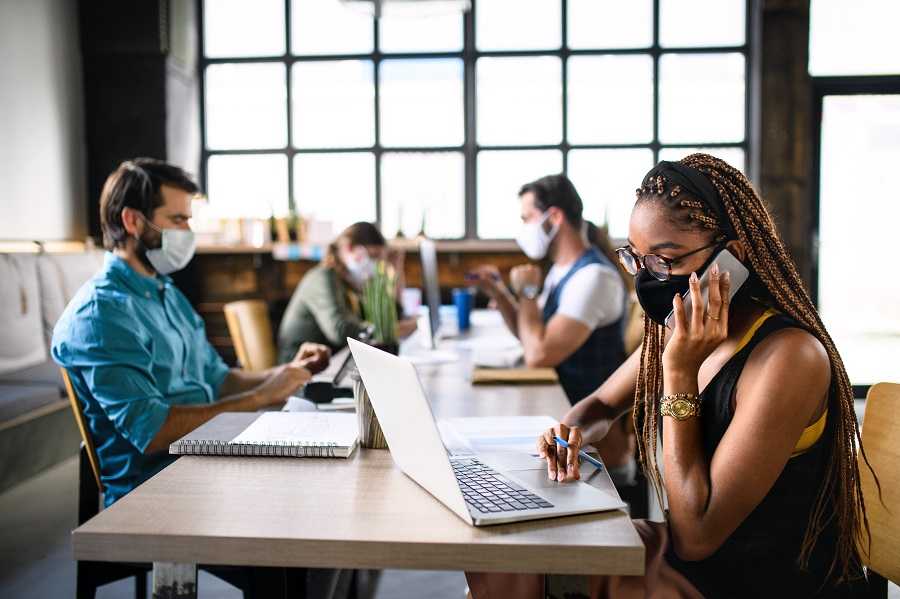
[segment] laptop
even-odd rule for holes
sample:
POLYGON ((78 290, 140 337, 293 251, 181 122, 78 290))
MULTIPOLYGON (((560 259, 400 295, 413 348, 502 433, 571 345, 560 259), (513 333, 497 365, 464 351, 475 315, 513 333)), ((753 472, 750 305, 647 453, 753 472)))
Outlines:
POLYGON ((352 382, 354 378, 358 376, 356 366, 354 362, 352 352, 351 354, 348 350, 341 363, 341 364, 333 378, 333 384, 336 386, 343 386, 352 387, 352 382))
POLYGON ((401 470, 467 523, 476 526, 482 526, 625 508, 626 504, 619 498, 605 470, 597 474, 607 478, 609 493, 583 482, 559 483, 548 479, 545 467, 535 459, 529 469, 508 469, 492 466, 489 460, 477 454, 454 456, 447 451, 415 368, 408 360, 392 355, 352 339, 347 339, 355 362, 389 446, 394 461, 401 470))

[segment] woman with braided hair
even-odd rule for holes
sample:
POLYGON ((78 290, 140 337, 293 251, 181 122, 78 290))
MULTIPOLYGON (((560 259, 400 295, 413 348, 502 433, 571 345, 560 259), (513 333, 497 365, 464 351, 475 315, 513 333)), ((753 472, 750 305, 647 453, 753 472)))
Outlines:
MULTIPOLYGON (((636 291, 646 315, 643 345, 592 394, 574 406, 557 425, 538 438, 538 450, 547 460, 549 477, 563 483, 579 479, 577 448, 601 440, 613 422, 632 408, 642 465, 666 511, 666 523, 634 522, 647 547, 647 565, 644 577, 592 577, 591 597, 852 597, 864 587, 859 549, 868 543, 868 528, 857 463, 859 437, 851 387, 841 359, 812 302, 762 200, 744 175, 723 161, 705 154, 693 154, 678 162, 661 162, 644 177, 630 221, 628 244, 617 251, 622 264, 635 278, 636 291), (747 267, 751 275, 730 301, 730 275, 712 262, 725 248, 747 267), (693 298, 700 298, 699 278, 709 269, 709 302, 694 301, 687 310, 681 296, 689 289, 693 298), (555 434, 569 441, 569 452, 554 442, 555 434), (663 326, 671 310, 675 326, 663 326)), ((541 576, 469 573, 473 597, 541 597, 541 576)))

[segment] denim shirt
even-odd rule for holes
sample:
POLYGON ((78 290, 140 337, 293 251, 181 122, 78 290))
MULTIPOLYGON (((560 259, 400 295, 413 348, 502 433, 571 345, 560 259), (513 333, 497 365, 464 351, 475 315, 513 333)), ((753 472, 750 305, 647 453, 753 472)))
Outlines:
POLYGON ((80 288, 54 328, 51 351, 54 360, 68 371, 80 403, 98 455, 107 506, 173 461, 165 451, 150 455, 144 452, 163 424, 172 405, 207 404, 216 400, 219 387, 230 370, 206 339, 204 322, 168 276, 148 277, 136 272, 122 259, 108 252, 102 270, 80 288))

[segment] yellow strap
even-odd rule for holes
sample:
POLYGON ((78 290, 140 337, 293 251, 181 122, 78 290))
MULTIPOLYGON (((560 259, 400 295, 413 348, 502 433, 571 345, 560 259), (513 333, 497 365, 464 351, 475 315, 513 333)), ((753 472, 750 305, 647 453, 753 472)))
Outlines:
POLYGON ((734 354, 736 354, 747 345, 753 336, 766 320, 777 313, 774 309, 769 308, 762 314, 746 332, 737 345, 734 354))
MULTIPOLYGON (((828 409, 827 407, 818 420, 817 420, 805 428, 800 436, 800 439, 794 447, 791 457, 795 457, 806 451, 816 443, 825 431, 825 424, 828 414, 828 409)), ((742 350, 750 341, 766 320, 778 313, 770 307, 759 317, 747 331, 738 343, 734 351, 735 354, 742 350)))
POLYGON ((826 409, 815 423, 805 428, 792 453, 792 457, 802 454, 813 446, 823 434, 826 423, 828 410, 826 409))
MULTIPOLYGON (((802 454, 813 446, 823 434, 827 418, 827 408, 817 421, 805 428, 792 453, 792 457, 802 454)), ((776 314, 776 310, 769 308, 759 317, 743 336, 737 345, 734 354, 736 354, 744 348, 767 319, 776 314)))

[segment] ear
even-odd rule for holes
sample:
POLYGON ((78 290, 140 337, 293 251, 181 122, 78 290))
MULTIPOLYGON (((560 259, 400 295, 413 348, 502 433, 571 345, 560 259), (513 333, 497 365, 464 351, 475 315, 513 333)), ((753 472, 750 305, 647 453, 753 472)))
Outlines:
POLYGON ((747 255, 748 254, 746 246, 742 240, 731 240, 726 244, 725 248, 729 250, 741 263, 746 263, 747 255))
POLYGON ((121 217, 124 230, 131 236, 137 237, 143 233, 144 227, 144 222, 141 214, 137 210, 127 207, 122 209, 121 217))
POLYGON ((548 222, 555 227, 560 227, 566 219, 565 215, 561 209, 555 206, 551 206, 548 210, 549 214, 548 222))

